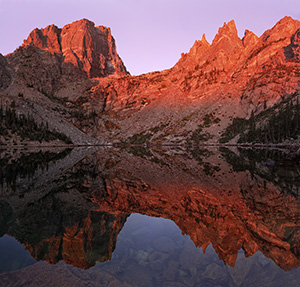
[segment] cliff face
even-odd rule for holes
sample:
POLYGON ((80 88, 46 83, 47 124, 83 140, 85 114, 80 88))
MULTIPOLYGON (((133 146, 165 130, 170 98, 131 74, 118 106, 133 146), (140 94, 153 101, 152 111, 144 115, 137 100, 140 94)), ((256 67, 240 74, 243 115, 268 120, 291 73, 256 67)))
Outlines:
POLYGON ((32 87, 40 91, 48 94, 52 94, 73 84, 86 81, 90 78, 101 77, 105 77, 110 75, 123 76, 128 74, 126 68, 117 53, 114 39, 109 28, 102 26, 95 27, 93 22, 84 19, 67 25, 61 29, 52 24, 43 29, 36 29, 32 31, 21 47, 11 54, 7 55, 7 60, 15 72, 16 76, 24 82, 27 87, 32 87))
POLYGON ((120 76, 127 75, 128 73, 122 61, 116 51, 115 41, 111 34, 110 28, 99 26, 95 27, 95 24, 89 20, 83 19, 67 25, 60 29, 54 25, 47 26, 45 29, 36 29, 31 32, 28 38, 24 42, 21 47, 34 46, 54 54, 62 54, 64 62, 73 64, 73 65, 86 73, 88 77, 102 77, 114 74, 120 76))

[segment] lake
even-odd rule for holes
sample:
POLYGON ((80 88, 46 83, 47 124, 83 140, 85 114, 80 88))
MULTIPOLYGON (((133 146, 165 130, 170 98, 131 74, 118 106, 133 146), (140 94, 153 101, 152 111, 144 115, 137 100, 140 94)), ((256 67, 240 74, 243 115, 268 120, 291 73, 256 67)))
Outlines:
POLYGON ((300 159, 296 154, 286 150, 272 149, 251 149, 231 147, 204 147, 200 148, 160 147, 145 148, 136 146, 119 149, 110 147, 86 147, 70 149, 59 148, 47 149, 4 149, 0 151, 0 286, 188 286, 298 286, 300 277, 300 159))

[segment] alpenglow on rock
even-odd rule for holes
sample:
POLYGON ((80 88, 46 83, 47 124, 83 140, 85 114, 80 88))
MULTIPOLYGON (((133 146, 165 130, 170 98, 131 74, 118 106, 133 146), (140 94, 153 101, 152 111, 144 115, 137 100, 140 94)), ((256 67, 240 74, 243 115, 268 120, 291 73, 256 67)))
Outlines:
MULTIPOLYGON (((184 53, 174 67, 160 72, 153 72, 137 76, 129 76, 123 63, 117 54, 115 44, 108 27, 95 27, 94 23, 84 19, 65 26, 61 30, 53 25, 40 30, 34 30, 20 48, 5 57, 6 61, 0 60, 0 74, 6 75, 6 81, 0 81, 3 96, 9 95, 7 102, 14 98, 19 113, 27 104, 28 99, 35 105, 40 105, 41 119, 46 114, 53 113, 51 120, 47 120, 49 126, 55 122, 60 126, 61 118, 74 126, 92 139, 103 143, 152 144, 190 144, 241 143, 248 142, 271 143, 296 140, 300 134, 300 123, 295 110, 300 100, 299 86, 300 78, 300 21, 286 16, 259 37, 249 30, 245 31, 244 37, 239 38, 234 20, 224 23, 211 43, 207 42, 204 35, 201 40, 195 42, 188 53, 184 53), (295 116, 292 120, 298 124, 282 122, 290 128, 282 137, 280 131, 288 129, 278 128, 276 140, 273 132, 268 139, 266 134, 257 130, 268 131, 273 119, 278 119, 279 109, 273 109, 273 105, 280 105, 281 111, 286 109, 285 104, 287 100, 291 102, 295 116), (255 140, 244 136, 250 129, 249 117, 255 115, 257 136, 255 140), (264 118, 260 113, 268 114, 268 119, 264 118)), ((59 128, 73 139, 68 128, 59 128)), ((80 143, 81 136, 75 139, 80 143)), ((36 115, 36 108, 32 113, 36 115)))
POLYGON ((83 19, 66 25, 61 29, 54 25, 50 25, 43 29, 34 29, 23 43, 22 47, 30 46, 34 46, 54 54, 62 54, 64 58, 64 62, 71 63, 76 67, 86 72, 88 77, 102 77, 110 75, 116 75, 120 76, 127 75, 128 73, 124 64, 117 53, 116 48, 115 41, 111 34, 111 29, 104 26, 96 26, 93 22, 83 19))

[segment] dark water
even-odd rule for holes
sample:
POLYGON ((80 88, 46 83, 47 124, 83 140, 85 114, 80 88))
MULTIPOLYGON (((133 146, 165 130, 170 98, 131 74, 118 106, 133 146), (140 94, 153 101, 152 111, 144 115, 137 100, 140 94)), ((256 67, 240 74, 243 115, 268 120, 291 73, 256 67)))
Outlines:
POLYGON ((139 147, 123 150, 98 148, 78 149, 69 150, 41 151, 13 151, 1 150, 0 188, 0 286, 299 286, 300 274, 300 198, 299 193, 300 179, 299 158, 290 151, 212 148, 184 150, 179 148, 147 150, 139 147))

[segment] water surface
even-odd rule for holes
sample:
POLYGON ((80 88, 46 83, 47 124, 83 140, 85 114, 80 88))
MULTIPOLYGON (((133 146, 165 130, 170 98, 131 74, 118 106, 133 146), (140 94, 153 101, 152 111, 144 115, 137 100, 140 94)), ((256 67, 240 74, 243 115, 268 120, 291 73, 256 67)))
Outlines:
POLYGON ((189 150, 179 149, 163 149, 147 150, 143 148, 133 148, 122 150, 101 148, 97 151, 84 149, 62 150, 53 152, 37 151, 1 151, 0 220, 0 286, 115 286, 297 286, 300 278, 300 256, 299 159, 291 152, 272 150, 248 150, 206 148, 189 150))

